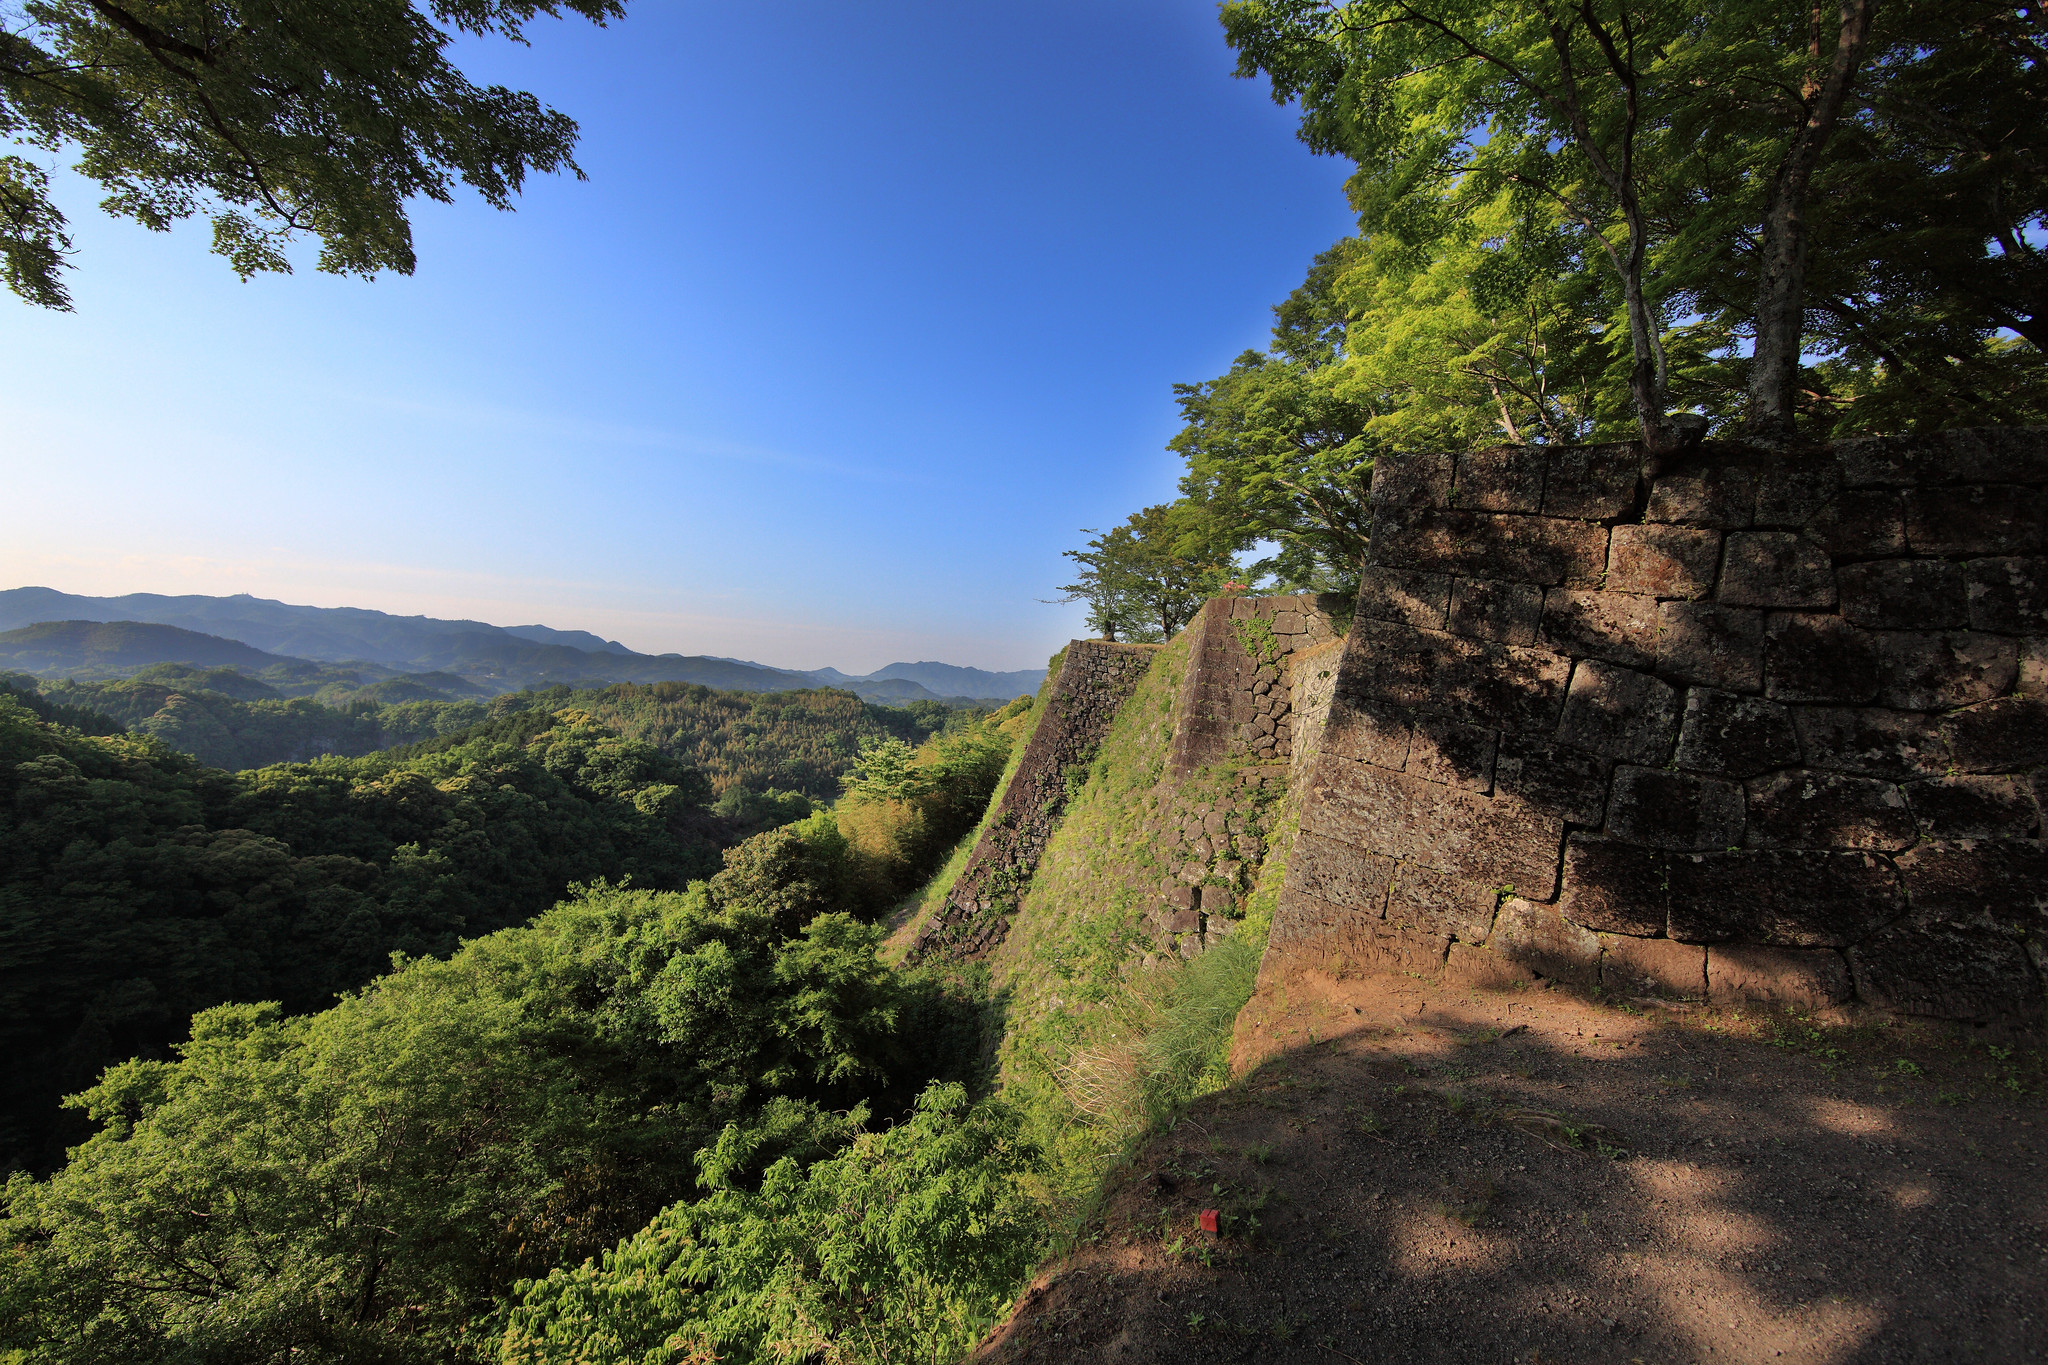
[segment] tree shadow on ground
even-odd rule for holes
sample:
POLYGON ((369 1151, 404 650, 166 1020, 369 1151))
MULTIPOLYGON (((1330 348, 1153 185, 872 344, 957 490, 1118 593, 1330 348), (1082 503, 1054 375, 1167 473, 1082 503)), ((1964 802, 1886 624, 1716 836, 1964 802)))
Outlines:
POLYGON ((2048 1241, 2040 1041, 1923 1024, 1826 1027, 1797 1016, 1621 1007, 1544 988, 1487 995, 1398 974, 1344 978, 1273 966, 1239 1023, 1240 1082, 1195 1104, 1106 1178, 1101 1215, 1075 1251, 1048 1269, 979 1358, 994 1361, 1769 1362, 2019 1361, 2043 1354, 2048 1241), (1220 1212, 1220 1235, 1199 1231, 1200 1210, 1220 1212))

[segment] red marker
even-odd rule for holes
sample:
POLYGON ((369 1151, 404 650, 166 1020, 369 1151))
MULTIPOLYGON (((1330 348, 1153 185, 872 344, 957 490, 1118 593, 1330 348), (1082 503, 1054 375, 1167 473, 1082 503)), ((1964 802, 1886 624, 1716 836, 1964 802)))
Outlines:
POLYGON ((1208 1233, 1218 1233, 1220 1229, 1220 1211, 1213 1209, 1206 1209, 1199 1212, 1199 1225, 1201 1230, 1208 1233))

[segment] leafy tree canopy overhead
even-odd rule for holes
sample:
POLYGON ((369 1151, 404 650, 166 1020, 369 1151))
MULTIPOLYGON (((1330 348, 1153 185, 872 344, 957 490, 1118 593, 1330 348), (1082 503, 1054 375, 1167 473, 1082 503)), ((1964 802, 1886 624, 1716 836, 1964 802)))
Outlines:
MULTIPOLYGON (((1745 0, 1705 8, 1662 0, 1545 0, 1518 6, 1473 0, 1234 0, 1222 9, 1241 75, 1268 75, 1276 98, 1301 100, 1303 139, 1358 163, 1349 189, 1368 240, 1390 237, 1435 261, 1455 251, 1484 207, 1505 194, 1524 215, 1547 214, 1612 290, 1602 332, 1614 361, 1611 383, 1626 390, 1653 447, 1676 440, 1666 403, 1703 405, 1714 419, 1740 419, 1752 440, 1791 440, 1796 416, 1824 435, 1843 405, 1802 357, 1833 354, 1861 373, 1855 394, 1898 385, 1915 368, 1918 398, 1866 406, 1889 423, 1955 420, 1950 370, 1985 374, 1980 412, 2007 421, 2026 386, 1998 329, 2027 337, 2040 290, 2037 238, 2042 225, 2044 15, 1986 0, 1843 0, 1838 6, 1800 7, 1745 0), (1673 330, 1699 332, 1722 361, 1718 385, 1689 383, 1670 347, 1673 330)), ((1506 233, 1482 242, 1508 272, 1541 277, 1526 249, 1551 235, 1506 233)))
MULTIPOLYGON (((320 239, 319 269, 341 274, 410 273, 415 262, 406 202, 417 195, 447 203, 458 180, 502 210, 532 172, 579 171, 572 158, 577 124, 525 92, 473 85, 447 57, 456 32, 522 41, 532 19, 569 11, 600 24, 624 14, 622 0, 372 0, 9 0, 0 6, 0 135, 49 154, 76 153, 78 172, 106 187, 103 208, 157 230, 200 213, 212 220, 214 247, 244 279, 258 271, 290 271, 285 246, 302 232, 320 239)), ((0 267, 14 293, 44 307, 70 307, 62 273, 71 250, 64 215, 50 199, 47 171, 26 156, 0 156, 0 267)))

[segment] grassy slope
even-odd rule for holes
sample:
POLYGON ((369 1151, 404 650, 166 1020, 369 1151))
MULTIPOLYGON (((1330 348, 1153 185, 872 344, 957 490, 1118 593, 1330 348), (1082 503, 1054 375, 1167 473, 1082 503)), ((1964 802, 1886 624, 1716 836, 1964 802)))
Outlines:
POLYGON ((1251 992, 1290 838, 1281 844, 1287 803, 1275 792, 1262 821, 1272 848, 1236 933, 1187 964, 1157 952, 1145 916, 1159 904, 1158 884, 1168 873, 1160 830, 1168 809, 1183 810, 1238 782, 1234 763, 1203 770, 1177 786, 1165 771, 1191 641, 1185 634, 1161 652, 1110 730, 1066 812, 1005 940, 991 960, 992 984, 1008 1016, 1000 1054, 1001 1085, 1052 1157, 1051 1198, 1069 1210, 1089 1200, 1114 1155, 1188 1099, 1224 1084, 1231 1023, 1251 992))

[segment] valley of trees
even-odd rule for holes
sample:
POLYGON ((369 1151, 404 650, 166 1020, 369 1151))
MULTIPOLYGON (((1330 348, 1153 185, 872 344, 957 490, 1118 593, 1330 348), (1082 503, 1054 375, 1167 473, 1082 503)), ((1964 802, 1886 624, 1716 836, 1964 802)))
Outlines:
POLYGON ((1299 102, 1301 139, 1358 167, 1346 187, 1361 230, 1322 253, 1276 315, 1270 347, 1242 354, 1222 376, 1176 387, 1184 426, 1170 444, 1186 463, 1178 501, 1141 511, 1071 555, 1085 572, 1062 592, 1089 603, 1094 629, 1153 640, 1176 615, 1158 608, 1236 578, 1279 591, 1352 591, 1364 545, 1371 471, 1377 453, 1642 438, 1661 451, 1707 436, 1771 447, 1847 435, 2048 422, 2048 256, 2048 15, 1986 0, 1847 0, 1841 5, 1619 3, 1501 5, 1475 0, 1231 0, 1221 12, 1241 77, 1268 80, 1276 102, 1299 102))
POLYGON ((89 682, 0 673, 0 688, 39 714, 95 735, 127 731, 156 738, 208 766, 236 770, 401 749, 469 731, 489 720, 526 710, 580 708, 628 738, 642 740, 699 770, 719 797, 784 789, 818 799, 833 797, 865 746, 889 739, 911 741, 973 725, 993 708, 954 707, 930 700, 883 706, 831 688, 777 693, 728 692, 688 683, 619 684, 590 689, 560 687, 503 695, 486 702, 456 700, 413 679, 392 679, 366 686, 328 682, 308 696, 285 696, 271 684, 227 667, 201 669, 161 663, 121 680, 89 682))
MULTIPOLYGON (((745 1240, 841 1185, 889 1188, 910 1202, 886 1228, 831 1219, 810 1250, 929 1262, 920 1232, 970 1221, 947 1253, 965 1258, 909 1322, 824 1269, 808 1296, 890 1338, 956 1342, 993 1312, 1044 1230, 1012 1178, 1033 1161, 999 1107, 966 1095, 984 1063, 983 1005, 972 981, 886 968, 875 922, 975 827, 1032 712, 1029 699, 975 718, 934 705, 918 742, 880 737, 853 756, 833 805, 735 786, 715 802, 703 773, 573 707, 508 709, 471 730, 388 753, 227 774, 137 735, 85 735, 0 694, 0 996, 8 1033, 4 1160, 15 1167, 1 1236, 20 1253, 0 1266, 0 1348, 33 1360, 444 1360, 494 1357, 521 1281, 596 1254, 663 1215, 745 1240)), ((703 1330, 728 1346, 761 1336, 726 1299, 703 1330)), ((739 1288, 764 1270, 747 1251, 699 1250, 739 1288)), ((543 1294, 522 1320, 533 1358, 553 1358, 543 1294)))

